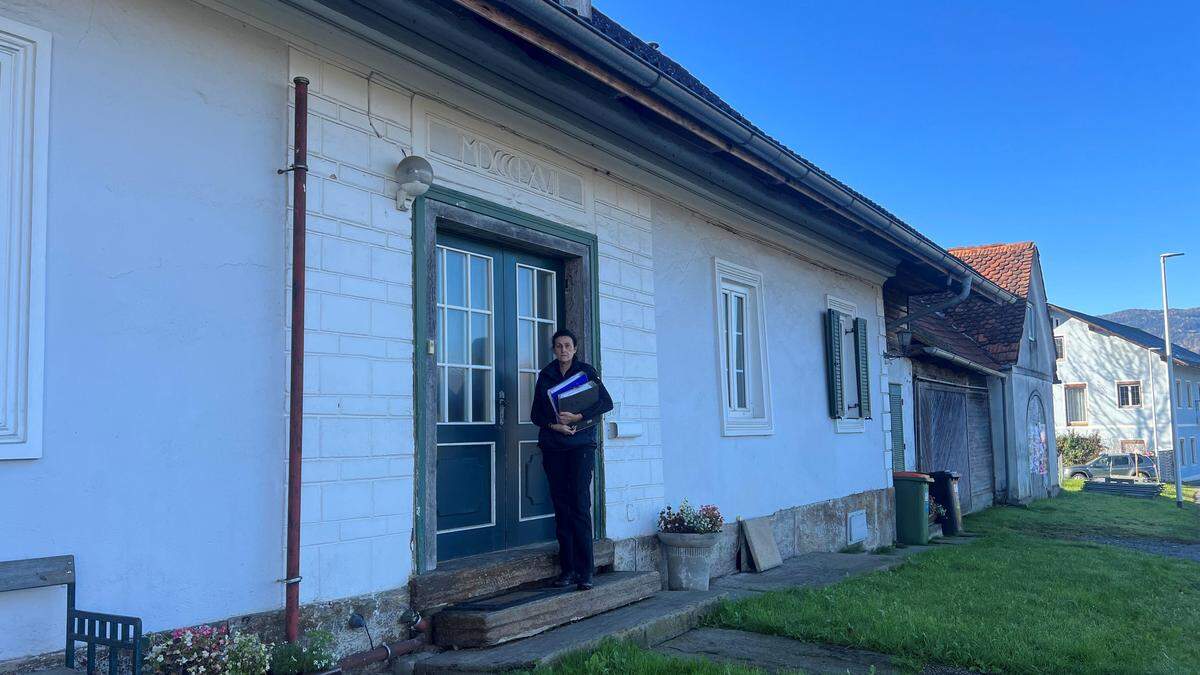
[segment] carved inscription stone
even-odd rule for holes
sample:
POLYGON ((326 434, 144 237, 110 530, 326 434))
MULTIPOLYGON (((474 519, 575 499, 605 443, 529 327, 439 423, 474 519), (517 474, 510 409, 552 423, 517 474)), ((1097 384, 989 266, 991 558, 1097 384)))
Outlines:
POLYGON ((578 205, 583 206, 583 182, 581 177, 553 166, 540 160, 504 147, 494 141, 480 137, 436 119, 429 119, 429 152, 471 168, 519 185, 534 192, 578 205))

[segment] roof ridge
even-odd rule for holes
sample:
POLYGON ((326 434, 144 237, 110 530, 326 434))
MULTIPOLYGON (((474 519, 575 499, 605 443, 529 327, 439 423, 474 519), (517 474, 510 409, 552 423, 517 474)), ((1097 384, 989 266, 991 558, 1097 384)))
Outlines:
POLYGON ((967 246, 950 247, 946 250, 952 253, 958 251, 975 251, 992 248, 1036 248, 1036 243, 1030 239, 1023 241, 1006 243, 1002 242, 987 244, 967 246))

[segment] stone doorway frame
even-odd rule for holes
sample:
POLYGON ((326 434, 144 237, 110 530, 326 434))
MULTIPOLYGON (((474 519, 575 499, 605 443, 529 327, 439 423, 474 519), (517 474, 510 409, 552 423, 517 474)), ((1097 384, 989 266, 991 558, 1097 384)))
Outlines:
MULTIPOLYGON (((600 369, 598 242, 596 235, 514 210, 455 190, 434 186, 413 204, 414 355, 415 497, 415 570, 417 575, 437 568, 436 483, 436 445, 437 417, 432 411, 437 400, 435 352, 433 348, 437 317, 436 252, 438 230, 454 233, 562 259, 564 267, 564 324, 582 335, 578 356, 600 369)), ((593 507, 594 538, 605 536, 603 432, 596 455, 593 507)))

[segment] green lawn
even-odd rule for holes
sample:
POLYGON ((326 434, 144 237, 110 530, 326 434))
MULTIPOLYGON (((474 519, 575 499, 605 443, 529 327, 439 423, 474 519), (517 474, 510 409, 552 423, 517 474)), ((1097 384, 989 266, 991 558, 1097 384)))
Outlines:
POLYGON ((968 528, 986 535, 970 545, 939 547, 894 570, 853 579, 824 589, 783 591, 725 604, 709 620, 715 625, 864 648, 891 654, 914 668, 924 663, 939 663, 991 671, 1020 672, 1200 672, 1200 584, 1200 564, 1069 539, 1078 535, 1097 534, 1144 537, 1151 533, 1177 541, 1200 541, 1199 516, 1195 503, 1176 508, 1172 498, 1146 500, 1082 493, 1078 484, 1071 484, 1058 499, 1039 502, 1028 508, 994 508, 966 519, 968 528), (1115 528, 1105 525, 1105 517, 1121 523, 1115 528))
MULTIPOLYGON (((942 664, 992 672, 1053 673, 1057 672, 1160 673, 1200 672, 1200 564, 1077 540, 1082 536, 1153 538, 1200 544, 1200 510, 1194 502, 1194 488, 1186 488, 1185 509, 1176 508, 1172 489, 1156 501, 1083 493, 1080 481, 1067 481, 1061 496, 1023 508, 999 507, 968 517, 967 529, 983 535, 969 545, 939 547, 913 557, 896 569, 860 577, 825 588, 781 591, 723 604, 706 622, 712 625, 856 647, 894 655, 898 663, 916 670, 926 664, 942 664)), ((673 659, 626 644, 609 642, 593 652, 572 655, 544 673, 750 673, 755 671, 673 659)))
POLYGON ((676 658, 643 649, 629 643, 606 640, 594 651, 569 654, 552 667, 539 668, 533 672, 537 675, 623 675, 629 673, 657 675, 763 675, 763 671, 739 666, 719 664, 707 661, 676 658))
POLYGON ((1116 497, 1082 492, 1083 480, 1065 480, 1062 492, 1057 499, 1036 501, 1027 508, 993 508, 968 518, 968 526, 976 531, 1011 530, 1051 537, 1073 537, 1091 534, 1120 537, 1153 538, 1190 543, 1200 542, 1200 508, 1195 501, 1196 487, 1184 487, 1185 500, 1183 510, 1174 505, 1174 485, 1166 486, 1160 499, 1150 500, 1116 497))

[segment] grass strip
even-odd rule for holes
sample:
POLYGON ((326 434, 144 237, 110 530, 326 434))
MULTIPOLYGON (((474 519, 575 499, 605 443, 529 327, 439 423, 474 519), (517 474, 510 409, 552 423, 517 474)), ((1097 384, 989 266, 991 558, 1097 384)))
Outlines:
POLYGON ((1073 538, 1090 535, 1130 538, 1155 539, 1184 543, 1200 543, 1200 506, 1195 501, 1196 488, 1184 486, 1185 502, 1181 510, 1174 503, 1174 486, 1166 486, 1162 496, 1154 499, 1143 499, 1104 494, 1082 492, 1083 480, 1069 480, 1063 482, 1063 491, 1057 498, 1037 501, 1024 508, 992 508, 970 517, 966 527, 974 532, 1013 531, 1063 538, 1073 538))
POLYGON ((538 675, 622 675, 628 673, 651 675, 764 675, 764 670, 737 665, 723 664, 705 660, 674 657, 643 649, 629 642, 606 639, 594 650, 570 653, 551 666, 540 667, 532 672, 538 675))
POLYGON ((791 589, 722 604, 706 622, 712 625, 866 649, 895 655, 898 664, 916 668, 927 662, 994 672, 1052 673, 1057 672, 1200 672, 1200 643, 1193 638, 1200 630, 1200 564, 1083 542, 1068 542, 999 531, 970 545, 939 548, 915 557, 900 568, 856 578, 823 589, 791 589))

